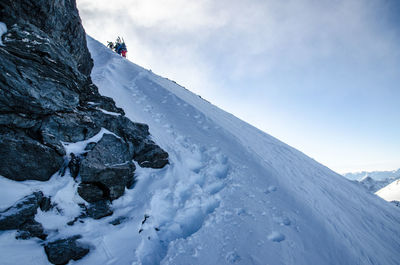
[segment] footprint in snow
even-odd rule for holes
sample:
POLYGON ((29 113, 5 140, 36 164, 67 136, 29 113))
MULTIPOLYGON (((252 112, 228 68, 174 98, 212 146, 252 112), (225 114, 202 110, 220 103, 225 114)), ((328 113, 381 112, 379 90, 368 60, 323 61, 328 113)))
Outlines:
POLYGON ((288 217, 284 216, 273 216, 273 218, 274 222, 282 226, 289 226, 291 223, 290 219, 288 217))
POLYGON ((277 187, 272 185, 268 187, 267 190, 264 191, 265 194, 268 194, 276 191, 277 189, 277 187))
POLYGON ((285 240, 285 236, 281 233, 276 231, 274 231, 269 235, 267 236, 268 240, 279 243, 280 242, 284 240, 285 240))
POLYGON ((145 112, 151 112, 152 108, 152 106, 150 105, 146 105, 144 109, 145 112))
POLYGON ((241 257, 234 251, 230 252, 228 252, 226 256, 226 260, 231 263, 235 263, 240 261, 241 259, 241 257))

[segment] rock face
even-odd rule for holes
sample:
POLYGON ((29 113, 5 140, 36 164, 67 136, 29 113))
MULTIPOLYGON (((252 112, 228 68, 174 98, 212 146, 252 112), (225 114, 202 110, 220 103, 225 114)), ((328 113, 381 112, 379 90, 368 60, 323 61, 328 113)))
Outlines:
MULTIPOLYGON (((150 139, 148 125, 133 122, 124 116, 124 111, 116 106, 112 98, 101 96, 90 78, 93 63, 86 44, 86 36, 80 20, 75 0, 1 0, 0 5, 0 21, 6 24, 7 32, 1 36, 0 55, 0 175, 15 181, 33 180, 46 181, 58 171, 64 177, 68 173, 77 181, 81 181, 77 192, 89 204, 81 206, 84 211, 70 225, 80 218, 90 217, 98 219, 112 214, 112 201, 123 195, 125 188, 130 187, 134 181, 135 161, 142 167, 163 168, 168 162, 168 154, 150 139), (105 134, 100 141, 89 143, 84 151, 77 154, 67 153, 63 145, 70 143, 87 140, 102 131, 102 127, 110 132, 105 134)), ((0 213, 0 230, 18 229, 17 238, 22 239, 37 237, 44 240, 47 236, 41 224, 34 219, 38 206, 44 211, 49 210, 52 206, 49 198, 45 198, 40 191, 20 200, 17 204, 0 213)), ((49 261, 55 264, 67 264, 71 259, 78 260, 89 252, 89 248, 79 243, 77 236, 45 244, 45 249, 49 261)))
POLYGON ((82 192, 83 188, 78 190, 79 194, 85 199, 91 196, 90 201, 92 202, 104 199, 114 200, 123 194, 126 187, 133 183, 133 175, 135 168, 135 166, 132 161, 132 154, 130 153, 128 144, 115 136, 110 134, 105 134, 102 138, 87 155, 80 165, 80 174, 83 185, 91 185, 91 187, 87 186, 89 190, 97 190, 94 194, 100 194, 100 190, 103 192, 101 197, 97 196, 100 199, 96 199, 86 192, 82 192))
POLYGON ((86 43, 86 36, 76 6, 75 0, 56 1, 46 0, 24 0, 20 1, 6 0, 0 2, 0 18, 7 26, 8 31, 2 38, 4 46, 0 46, 0 175, 18 181, 31 179, 45 181, 65 165, 66 153, 61 142, 74 142, 86 140, 95 135, 104 127, 116 136, 106 136, 87 153, 86 157, 72 156, 68 166, 73 177, 81 174, 83 183, 78 191, 90 203, 104 199, 113 200, 122 195, 125 188, 132 183, 135 167, 131 160, 137 160, 140 166, 160 168, 168 164, 168 154, 150 140, 147 125, 135 123, 124 116, 124 111, 116 106, 112 99, 100 95, 97 88, 91 81, 90 74, 93 64, 86 43), (120 115, 111 115, 104 113, 103 109, 120 115))

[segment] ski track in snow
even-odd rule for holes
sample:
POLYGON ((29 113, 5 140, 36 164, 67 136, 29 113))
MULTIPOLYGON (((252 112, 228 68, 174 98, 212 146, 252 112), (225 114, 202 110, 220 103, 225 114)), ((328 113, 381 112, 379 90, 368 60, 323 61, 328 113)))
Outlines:
MULTIPOLYGON (((299 152, 228 114, 171 81, 158 76, 122 58, 89 37, 88 44, 95 63, 91 77, 103 95, 113 97, 117 105, 125 110, 127 117, 136 122, 146 123, 155 142, 170 154, 170 164, 162 169, 141 168, 136 164, 136 182, 133 189, 126 189, 124 196, 113 202, 114 215, 97 220, 85 219, 71 227, 65 224, 79 214, 77 203, 85 203, 76 193, 76 183, 69 175, 68 169, 64 177, 56 174, 46 183, 32 181, 14 182, 0 177, 1 190, 14 189, 19 191, 14 194, 3 193, 0 208, 4 209, 33 190, 41 190, 58 203, 58 207, 46 213, 39 211, 35 218, 51 231, 50 239, 82 233, 83 239, 94 246, 89 254, 81 260, 69 264, 145 265, 166 264, 369 264, 396 264, 399 259, 400 237, 399 228, 400 214, 393 212, 394 207, 383 202, 299 152), (109 223, 118 219, 122 223, 115 226, 109 223), (383 214, 373 216, 378 211, 383 214)), ((37 264, 48 264, 42 248, 36 247, 34 239, 22 242, 14 240, 15 232, 2 232, 0 236, 0 245, 5 249, 18 248, 37 258, 37 264)), ((103 129, 100 133, 89 140, 77 143, 63 143, 68 152, 82 152, 89 141, 99 141, 103 133, 111 133, 103 129)), ((0 253, 0 260, 8 260, 13 264, 27 264, 31 261, 30 257, 12 257, 14 251, 0 253)))

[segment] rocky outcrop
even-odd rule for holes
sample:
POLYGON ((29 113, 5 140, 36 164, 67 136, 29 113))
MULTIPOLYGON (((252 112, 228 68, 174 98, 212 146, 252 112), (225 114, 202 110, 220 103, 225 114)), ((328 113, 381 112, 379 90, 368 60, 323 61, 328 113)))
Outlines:
MULTIPOLYGON (((133 182, 133 175, 135 168, 135 166, 132 161, 132 156, 129 150, 129 145, 114 135, 109 134, 105 134, 102 138, 87 155, 83 160, 80 166, 80 174, 82 182, 82 185, 89 184, 88 189, 98 194, 102 191, 102 197, 98 196, 99 200, 106 199, 113 200, 119 197, 124 193, 125 187, 129 187, 133 182)), ((79 194, 85 199, 91 196, 90 201, 92 202, 97 200, 87 193, 87 191, 82 192, 82 187, 78 190, 79 194)))
MULTIPOLYGON (((133 122, 126 117, 124 111, 116 106, 112 98, 101 96, 90 78, 93 63, 86 44, 86 36, 76 6, 75 0, 2 0, 0 4, 0 20, 6 24, 8 30, 1 38, 3 45, 0 45, 0 175, 16 181, 33 180, 46 181, 58 171, 62 177, 69 173, 79 183, 78 194, 89 203, 81 206, 82 214, 67 224, 72 226, 77 220, 88 217, 98 219, 112 215, 112 201, 123 195, 126 188, 131 187, 134 181, 135 161, 142 167, 163 168, 168 162, 168 154, 150 139, 148 125, 133 122), (101 132, 103 128, 109 131, 97 142, 89 143, 84 151, 73 154, 64 148, 70 143, 85 141, 101 132)), ((41 224, 34 219, 38 206, 44 211, 52 208, 51 201, 40 192, 35 192, 0 214, 0 230, 18 229, 17 238, 22 239, 37 237, 44 240, 47 236, 41 224)), ((78 242, 78 236, 45 244, 45 251, 50 262, 57 264, 67 264, 71 259, 76 260, 81 258, 89 252, 89 247, 78 242)))
POLYGON ((78 260, 84 257, 88 252, 89 254, 90 247, 87 245, 78 241, 82 237, 78 235, 69 238, 63 239, 48 243, 45 246, 45 252, 47 256, 49 261, 54 264, 60 265, 67 264, 71 260, 78 260))
POLYGON ((47 238, 42 225, 34 220, 38 208, 42 205, 48 204, 47 203, 48 198, 44 197, 42 192, 37 192, 25 197, 12 206, 0 213, 0 230, 6 230, 19 229, 19 234, 16 238, 26 239, 32 237, 37 237, 43 239, 47 238))
POLYGON ((56 1, 42 0, 23 0, 19 1, 9 0, 4 0, 0 2, 0 14, 1 20, 8 26, 16 24, 24 24, 28 23, 44 32, 51 39, 58 43, 62 43, 64 48, 72 57, 71 61, 76 62, 76 67, 83 75, 89 75, 93 66, 93 62, 88 51, 87 46, 82 44, 86 43, 86 38, 76 6, 75 0, 56 1))
MULTIPOLYGON (((6 0, 0 2, 0 15, 2 21, 7 25, 8 31, 2 38, 4 46, 0 46, 0 175, 19 181, 31 179, 46 181, 65 164, 66 154, 62 142, 74 142, 86 140, 95 135, 103 128, 113 132, 119 140, 119 150, 110 150, 114 154, 121 151, 123 158, 119 163, 100 159, 98 150, 104 142, 88 151, 86 158, 77 156, 71 156, 72 160, 69 164, 70 173, 75 177, 82 171, 83 183, 80 188, 80 194, 87 194, 91 191, 99 193, 94 187, 104 188, 102 196, 110 200, 118 198, 133 179, 134 165, 130 160, 134 159, 143 167, 161 168, 168 163, 168 154, 150 139, 147 125, 135 123, 124 116, 124 111, 116 106, 112 99, 100 95, 97 88, 91 81, 90 74, 93 64, 86 43, 86 38, 74 0, 59 1, 41 0, 26 0, 18 1, 6 0), (119 114, 115 115, 106 114, 102 109, 119 114)), ((105 149, 101 155, 110 158, 109 151, 105 149)), ((82 195, 90 201, 97 197, 82 195)))

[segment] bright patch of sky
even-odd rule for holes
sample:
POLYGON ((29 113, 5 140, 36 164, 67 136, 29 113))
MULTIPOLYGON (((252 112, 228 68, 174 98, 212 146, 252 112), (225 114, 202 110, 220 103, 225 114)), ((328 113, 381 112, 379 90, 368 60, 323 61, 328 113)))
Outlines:
POLYGON ((146 0, 104 1, 76 0, 87 33, 102 42, 123 36, 128 46, 128 58, 141 66, 152 69, 156 73, 174 80, 220 107, 298 149, 337 172, 384 170, 400 168, 400 49, 400 3, 395 0, 352 0, 346 1, 286 0, 282 1, 262 0, 219 0, 146 0))

